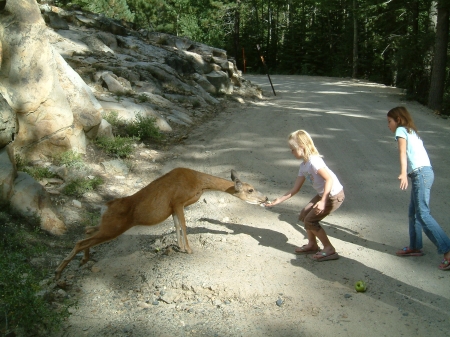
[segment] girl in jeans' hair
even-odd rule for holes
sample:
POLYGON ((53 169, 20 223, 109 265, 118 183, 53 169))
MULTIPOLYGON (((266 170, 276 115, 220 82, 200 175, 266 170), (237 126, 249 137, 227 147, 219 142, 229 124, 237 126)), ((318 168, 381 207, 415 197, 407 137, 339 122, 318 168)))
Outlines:
POLYGON ((301 254, 313 254, 312 259, 319 261, 335 260, 339 258, 324 229, 320 226, 319 221, 323 219, 332 212, 339 208, 343 202, 345 197, 343 187, 336 176, 327 166, 315 146, 309 134, 303 130, 299 130, 290 134, 288 140, 292 153, 297 159, 302 160, 297 177, 292 188, 282 196, 272 201, 265 204, 266 207, 271 207, 283 202, 298 193, 306 179, 310 181, 317 192, 317 194, 302 210, 298 219, 304 223, 307 235, 308 243, 296 249, 294 253, 301 254), (323 249, 319 251, 317 239, 322 243, 323 249))
POLYGON ((420 138, 416 127, 411 116, 405 107, 397 107, 392 109, 387 113, 388 127, 393 132, 398 143, 400 159, 400 174, 398 178, 400 181, 400 189, 405 190, 408 186, 408 176, 411 180, 412 189, 411 192, 411 199, 409 207, 409 232, 410 240, 409 247, 405 247, 397 252, 397 256, 419 256, 423 255, 422 248, 422 229, 427 236, 437 247, 438 253, 444 255, 443 259, 438 268, 442 270, 450 270, 450 240, 443 230, 430 213, 429 203, 431 187, 434 179, 434 175, 428 155, 420 138))

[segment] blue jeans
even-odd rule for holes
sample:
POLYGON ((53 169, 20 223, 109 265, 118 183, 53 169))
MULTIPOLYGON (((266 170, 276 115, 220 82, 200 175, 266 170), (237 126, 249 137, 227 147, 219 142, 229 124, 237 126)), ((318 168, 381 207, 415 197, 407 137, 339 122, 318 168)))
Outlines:
POLYGON ((422 238, 422 230, 431 241, 436 245, 439 254, 444 254, 450 251, 450 239, 431 215, 429 205, 431 188, 434 180, 434 173, 431 166, 424 166, 416 169, 408 175, 410 177, 412 186, 411 195, 411 199, 409 207, 409 221, 410 249, 423 249, 422 238))

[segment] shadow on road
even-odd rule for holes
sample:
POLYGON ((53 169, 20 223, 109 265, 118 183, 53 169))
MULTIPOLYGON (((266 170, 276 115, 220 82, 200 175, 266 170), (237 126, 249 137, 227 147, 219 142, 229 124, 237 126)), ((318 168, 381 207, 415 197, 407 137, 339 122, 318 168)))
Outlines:
MULTIPOLYGON (((208 223, 224 226, 229 229, 233 231, 232 235, 244 234, 249 235, 258 242, 260 246, 271 247, 288 253, 292 253, 294 245, 287 243, 288 239, 287 236, 279 232, 278 231, 240 224, 228 223, 213 219, 205 218, 200 218, 199 221, 210 222, 208 223)), ((196 228, 189 229, 190 233, 194 234, 198 233, 198 227, 196 228)), ((216 233, 218 232, 210 229, 206 229, 205 232, 210 233, 216 233)), ((228 234, 230 233, 224 232, 220 232, 222 234, 228 234)))
MULTIPOLYGON (((377 301, 381 301, 401 312, 404 317, 412 313, 420 316, 424 310, 433 310, 437 316, 436 321, 430 321, 424 322, 430 325, 448 320, 450 316, 448 310, 450 306, 450 300, 446 298, 423 290, 419 288, 400 281, 362 263, 352 259, 341 256, 339 260, 320 263, 312 260, 306 255, 299 255, 291 260, 291 264, 296 267, 300 267, 312 273, 322 279, 334 283, 338 283, 345 287, 353 289, 353 281, 363 279, 368 283, 368 290, 363 294, 352 293, 345 296, 342 301, 350 301, 357 300, 357 296, 369 296, 377 301), (330 272, 329 263, 339 263, 340 268, 333 268, 333 272, 330 272)), ((259 245, 270 247, 289 253, 293 252, 294 245, 289 244, 287 236, 275 230, 259 228, 240 224, 228 223, 213 219, 202 218, 198 220, 224 226, 233 231, 233 235, 238 234, 246 234, 258 241, 259 245)), ((329 236, 384 253, 388 250, 395 248, 386 245, 360 238, 357 232, 322 221, 329 236)), ((305 235, 304 230, 301 225, 294 224, 293 227, 305 235)), ((198 233, 198 228, 194 228, 189 232, 198 233)), ((208 229, 208 233, 220 232, 208 229)), ((287 214, 281 213, 281 219, 287 214)), ((288 220, 293 221, 290 215, 288 220)), ((370 307, 367 312, 370 313, 370 307)))

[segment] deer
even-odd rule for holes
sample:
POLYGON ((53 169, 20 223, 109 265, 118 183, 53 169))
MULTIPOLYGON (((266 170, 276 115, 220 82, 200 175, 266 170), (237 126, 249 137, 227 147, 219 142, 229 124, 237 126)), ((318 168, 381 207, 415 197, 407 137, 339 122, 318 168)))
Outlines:
POLYGON ((185 168, 175 168, 132 195, 112 200, 106 203, 106 208, 101 217, 99 225, 86 228, 85 233, 87 238, 77 242, 68 256, 60 263, 55 272, 55 280, 59 279, 63 270, 79 252, 84 251, 84 255, 79 264, 84 265, 89 259, 89 249, 93 247, 116 238, 132 227, 139 225, 144 226, 152 226, 161 223, 172 215, 175 228, 178 246, 181 252, 192 253, 187 237, 184 208, 198 201, 204 192, 210 190, 221 191, 232 195, 250 204, 258 204, 262 206, 269 199, 249 184, 240 180, 236 171, 231 169, 231 181, 191 169, 185 168))

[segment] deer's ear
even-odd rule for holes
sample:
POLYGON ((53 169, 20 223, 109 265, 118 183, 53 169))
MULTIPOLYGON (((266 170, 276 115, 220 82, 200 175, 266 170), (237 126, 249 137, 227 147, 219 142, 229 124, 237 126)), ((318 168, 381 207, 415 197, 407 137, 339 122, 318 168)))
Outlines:
POLYGON ((243 183, 237 178, 236 177, 234 181, 235 183, 235 191, 239 192, 242 191, 243 187, 243 183))
POLYGON ((240 180, 239 179, 239 177, 236 171, 232 169, 231 172, 231 177, 232 181, 240 180))

